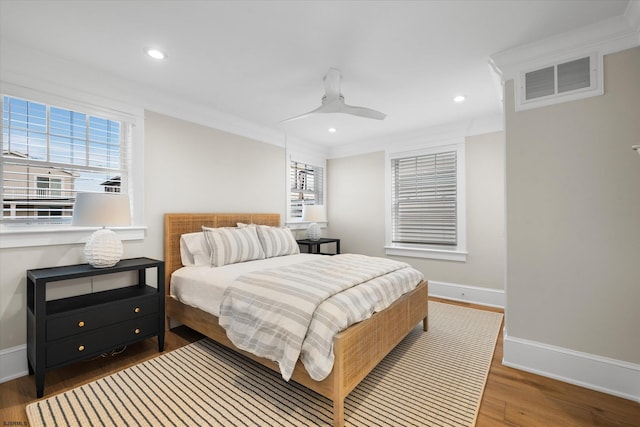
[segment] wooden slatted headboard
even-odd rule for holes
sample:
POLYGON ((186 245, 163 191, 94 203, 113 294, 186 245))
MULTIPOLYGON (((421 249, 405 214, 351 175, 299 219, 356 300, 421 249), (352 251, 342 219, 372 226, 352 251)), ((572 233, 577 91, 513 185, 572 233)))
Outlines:
POLYGON ((165 272, 165 284, 166 294, 169 295, 170 291, 170 278, 172 273, 176 270, 182 267, 180 252, 180 236, 187 233, 201 231, 203 225, 211 228, 222 227, 235 227, 238 222, 250 224, 258 224, 274 226, 280 226, 280 214, 274 213, 248 213, 244 214, 228 213, 206 213, 202 214, 192 213, 167 213, 164 217, 164 250, 165 272))

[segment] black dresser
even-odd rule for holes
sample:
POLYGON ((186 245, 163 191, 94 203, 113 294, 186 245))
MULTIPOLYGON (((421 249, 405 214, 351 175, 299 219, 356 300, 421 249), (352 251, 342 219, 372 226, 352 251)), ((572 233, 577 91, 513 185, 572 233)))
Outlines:
POLYGON ((27 270, 27 353, 30 375, 35 373, 36 391, 37 397, 43 397, 45 374, 48 370, 93 357, 140 340, 157 336, 159 351, 164 350, 164 262, 148 258, 133 258, 119 261, 115 266, 106 268, 95 268, 87 264, 27 270), (53 282, 113 274, 137 270, 137 283, 115 289, 46 301, 47 285, 53 282), (146 277, 147 269, 154 269, 157 276, 157 287, 148 285, 146 277))

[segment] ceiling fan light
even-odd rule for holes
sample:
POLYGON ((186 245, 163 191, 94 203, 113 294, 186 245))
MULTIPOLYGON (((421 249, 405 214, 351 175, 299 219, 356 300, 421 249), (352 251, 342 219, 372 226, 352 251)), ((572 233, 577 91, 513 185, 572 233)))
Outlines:
POLYGON ((453 98, 453 100, 454 102, 459 103, 463 102, 466 99, 464 95, 458 95, 453 98))
POLYGON ((328 130, 329 133, 334 133, 338 130, 336 128, 332 127, 331 126, 328 130))

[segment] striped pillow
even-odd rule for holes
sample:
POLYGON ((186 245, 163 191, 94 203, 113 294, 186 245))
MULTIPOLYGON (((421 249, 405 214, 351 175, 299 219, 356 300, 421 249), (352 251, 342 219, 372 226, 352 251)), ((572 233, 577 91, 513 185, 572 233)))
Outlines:
POLYGON ((257 230, 258 237, 265 253, 266 258, 296 254, 300 253, 299 247, 290 229, 288 228, 282 228, 258 225, 257 230))
POLYGON ((242 228, 233 228, 229 227, 221 228, 211 228, 203 226, 204 234, 211 251, 211 265, 216 267, 253 260, 264 259, 265 255, 259 240, 258 239, 255 225, 242 228))

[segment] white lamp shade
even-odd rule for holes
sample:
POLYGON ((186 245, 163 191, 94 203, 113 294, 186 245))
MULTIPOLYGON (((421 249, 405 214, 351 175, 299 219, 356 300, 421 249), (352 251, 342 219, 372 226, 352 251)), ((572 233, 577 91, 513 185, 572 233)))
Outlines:
MULTIPOLYGON (((131 224, 129 197, 125 194, 103 193, 77 193, 72 220, 72 225, 81 226, 97 226, 101 227, 126 226, 131 224)), ((113 267, 123 256, 123 246, 118 236, 111 230, 103 228, 94 232, 89 238, 85 246, 84 253, 88 263, 97 268, 113 267)))
POLYGON ((128 195, 116 193, 77 193, 75 202, 72 221, 72 225, 81 226, 98 226, 102 227, 127 226, 131 224, 131 218, 129 200, 128 195))
POLYGON ((323 205, 304 205, 302 211, 302 220, 306 222, 326 222, 326 214, 325 209, 323 205))

